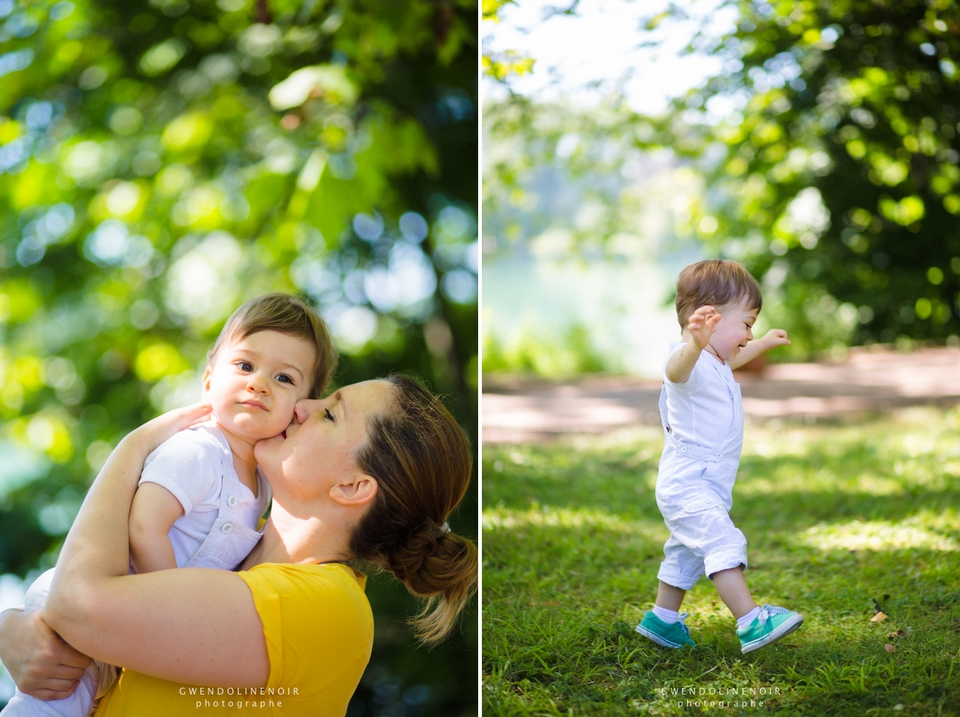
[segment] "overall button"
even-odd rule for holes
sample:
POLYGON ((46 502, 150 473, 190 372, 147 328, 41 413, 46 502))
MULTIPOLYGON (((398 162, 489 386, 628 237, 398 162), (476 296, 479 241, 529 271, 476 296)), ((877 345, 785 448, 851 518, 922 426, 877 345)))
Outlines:
POLYGON ((687 447, 685 446, 681 446, 678 450, 682 453, 686 453, 687 451, 687 447))
POLYGON ((722 458, 722 453, 716 453, 715 456, 715 458, 719 460, 720 459, 722 458))
POLYGON ((234 495, 230 495, 227 500, 227 505, 232 508, 236 506, 238 501, 237 497, 234 495))
POLYGON ((226 535, 230 533, 233 529, 233 527, 231 523, 225 523, 221 528, 220 530, 222 534, 226 535))

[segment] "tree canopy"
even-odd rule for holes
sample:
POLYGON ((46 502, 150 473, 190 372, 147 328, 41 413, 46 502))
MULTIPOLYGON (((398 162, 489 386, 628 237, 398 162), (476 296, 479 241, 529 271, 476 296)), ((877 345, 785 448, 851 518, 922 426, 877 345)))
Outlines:
POLYGON ((808 316, 824 307, 808 305, 811 285, 823 286, 835 300, 851 307, 852 341, 892 341, 898 336, 943 339, 960 331, 960 186, 957 91, 960 86, 960 16, 951 2, 854 2, 738 3, 741 14, 735 33, 719 41, 707 42, 699 49, 725 57, 726 72, 683 99, 683 115, 696 126, 695 139, 680 149, 703 154, 710 143, 721 147, 709 175, 722 189, 723 199, 714 204, 716 222, 700 220, 704 235, 744 237, 744 252, 760 275, 775 276, 783 298, 808 316), (711 125, 708 116, 722 97, 736 107, 731 117, 711 125))
MULTIPOLYGON (((733 11, 737 20, 728 34, 697 33, 687 50, 720 59, 722 71, 674 101, 664 114, 648 118, 632 111, 614 90, 597 107, 539 105, 535 99, 513 95, 491 104, 487 131, 524 143, 525 149, 485 164, 491 187, 483 196, 495 215, 506 205, 506 216, 521 206, 524 181, 533 165, 548 164, 593 181, 592 192, 611 208, 604 226, 592 228, 589 246, 607 243, 624 228, 624 200, 637 198, 622 183, 604 192, 598 178, 627 176, 635 152, 668 151, 677 163, 693 168, 704 179, 702 195, 676 216, 675 235, 697 237, 714 251, 742 260, 763 280, 779 315, 797 339, 795 349, 810 351, 840 344, 895 341, 900 337, 943 340, 960 334, 960 185, 957 94, 960 16, 954 3, 943 0, 836 0, 832 2, 735 0, 720 3, 718 11, 733 11)), ((645 17, 643 42, 656 43, 670 25, 687 17, 689 5, 672 1, 664 11, 645 17)), ((665 65, 649 71, 670 71, 665 65)))
MULTIPOLYGON (((90 481, 120 436, 160 410, 197 399, 205 354, 225 319, 244 299, 277 289, 311 298, 330 325, 342 353, 338 385, 399 370, 411 370, 443 395, 476 443, 477 335, 477 4, 471 0, 403 0, 386 4, 362 0, 38 0, 0 0, 0 443, 9 459, 0 471, 0 572, 19 573, 51 564, 90 481)), ((450 685, 450 678, 474 668, 439 656, 409 658, 410 637, 389 627, 378 637, 377 654, 356 702, 358 713, 375 714, 413 690, 421 707, 470 712, 476 701, 450 685)), ((401 616, 413 610, 409 601, 374 584, 373 599, 401 616)), ((474 491, 453 525, 467 535, 476 535, 474 491)), ((475 650, 476 633, 468 626, 466 651, 475 650)))

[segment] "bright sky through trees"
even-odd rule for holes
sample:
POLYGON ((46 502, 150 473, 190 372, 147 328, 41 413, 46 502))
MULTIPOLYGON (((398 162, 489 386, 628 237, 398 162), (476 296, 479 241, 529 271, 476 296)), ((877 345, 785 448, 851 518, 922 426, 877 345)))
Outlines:
MULTIPOLYGON (((735 15, 732 8, 717 9, 718 0, 696 0, 680 4, 688 18, 679 20, 661 17, 669 4, 663 0, 605 0, 576 4, 575 14, 558 14, 558 6, 549 0, 522 0, 518 5, 504 5, 500 10, 500 23, 484 22, 484 50, 496 52, 514 50, 535 60, 534 71, 521 77, 511 77, 508 82, 512 91, 545 99, 577 94, 581 100, 592 104, 611 91, 620 91, 633 111, 643 114, 658 114, 664 112, 668 100, 703 82, 705 78, 720 71, 723 63, 718 57, 682 53, 698 30, 714 37, 732 30, 735 15), (647 29, 650 23, 657 23, 656 29, 647 29)), ((485 94, 490 99, 501 98, 505 90, 489 78, 485 83, 485 94)))

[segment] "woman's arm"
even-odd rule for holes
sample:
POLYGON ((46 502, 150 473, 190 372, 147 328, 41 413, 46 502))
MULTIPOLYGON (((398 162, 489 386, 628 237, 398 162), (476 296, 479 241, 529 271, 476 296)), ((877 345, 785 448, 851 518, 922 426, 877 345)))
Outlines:
POLYGON ((167 570, 143 575, 129 575, 128 516, 144 460, 151 451, 176 432, 196 422, 210 411, 195 408, 166 413, 132 432, 119 443, 92 486, 62 548, 58 567, 43 614, 45 622, 78 650, 102 660, 171 681, 218 686, 242 684, 264 685, 270 672, 261 622, 248 586, 236 575, 227 571, 192 569, 167 570))

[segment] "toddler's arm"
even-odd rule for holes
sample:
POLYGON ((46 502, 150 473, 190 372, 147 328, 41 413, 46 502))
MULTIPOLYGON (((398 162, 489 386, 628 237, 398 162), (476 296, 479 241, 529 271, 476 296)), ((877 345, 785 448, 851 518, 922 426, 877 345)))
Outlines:
POLYGON ((713 306, 704 306, 696 309, 690 317, 684 332, 684 338, 688 340, 681 350, 671 355, 666 364, 665 373, 669 381, 673 383, 685 383, 689 379, 703 349, 707 346, 717 324, 723 316, 713 306))
POLYGON ((129 520, 130 555, 138 574, 177 568, 173 547, 168 534, 174 523, 183 513, 183 507, 177 498, 167 489, 155 483, 145 482, 138 487, 132 502, 129 520))
POLYGON ((735 369, 747 363, 763 353, 776 347, 790 344, 786 331, 779 329, 771 329, 764 337, 750 342, 742 349, 734 360, 729 363, 730 369, 735 369))

